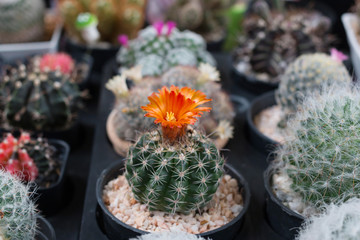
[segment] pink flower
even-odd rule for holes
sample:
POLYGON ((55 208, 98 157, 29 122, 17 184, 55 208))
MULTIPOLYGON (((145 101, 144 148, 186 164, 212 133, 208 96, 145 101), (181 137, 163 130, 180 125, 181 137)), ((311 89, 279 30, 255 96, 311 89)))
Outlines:
POLYGON ((156 30, 157 31, 157 35, 160 36, 162 35, 162 30, 164 26, 164 23, 161 21, 157 22, 156 21, 153 25, 153 26, 156 30))
POLYGON ((121 45, 125 47, 128 47, 128 36, 126 35, 122 35, 124 34, 118 36, 118 40, 121 45))
POLYGON ((331 53, 331 57, 336 61, 341 62, 348 59, 348 56, 344 54, 340 51, 336 50, 338 49, 333 48, 332 47, 330 51, 331 53))
POLYGON ((166 23, 167 27, 167 34, 165 35, 170 36, 173 30, 176 26, 176 23, 172 21, 170 21, 166 23))

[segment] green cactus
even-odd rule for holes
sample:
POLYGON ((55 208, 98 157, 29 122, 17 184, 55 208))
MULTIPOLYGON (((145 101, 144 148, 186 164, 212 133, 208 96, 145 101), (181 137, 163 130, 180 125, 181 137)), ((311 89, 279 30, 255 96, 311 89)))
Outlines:
POLYGON ((37 215, 34 204, 29 197, 29 188, 9 174, 0 169, 0 239, 9 240, 33 240, 35 236, 36 228, 36 219, 37 215))
POLYGON ((117 56, 117 60, 122 69, 130 68, 136 65, 142 65, 142 76, 158 76, 160 75, 171 67, 179 65, 196 66, 201 62, 206 62, 215 65, 215 61, 209 53, 205 51, 206 45, 203 39, 198 35, 189 31, 180 32, 170 23, 164 25, 161 23, 158 25, 150 26, 139 32, 139 37, 131 41, 121 48, 117 56))
POLYGON ((162 143, 161 134, 157 131, 144 134, 129 151, 129 155, 126 165, 126 177, 131 187, 137 201, 147 204, 150 210, 154 211, 158 210, 171 213, 180 212, 186 213, 203 208, 212 198, 218 187, 223 171, 224 160, 220 157, 219 152, 214 144, 208 139, 196 132, 187 133, 189 138, 187 143, 177 147, 167 145, 162 143))
MULTIPOLYGON (((316 91, 319 91, 321 86, 331 85, 335 83, 348 82, 350 84, 351 78, 346 68, 341 61, 337 61, 327 54, 319 53, 313 54, 306 54, 299 57, 292 63, 287 68, 285 72, 281 77, 279 88, 276 92, 276 98, 277 104, 281 106, 286 118, 290 115, 295 113, 305 96, 316 91)), ((284 126, 284 124, 280 124, 280 126, 284 126)))
POLYGON ((42 72, 39 67, 39 60, 37 57, 34 61, 26 66, 23 63, 16 68, 10 68, 6 69, 5 73, 0 82, 0 96, 4 117, 9 125, 13 127, 18 127, 29 130, 58 130, 65 129, 71 126, 77 112, 80 108, 82 95, 74 79, 67 75, 62 74, 59 70, 55 71, 46 70, 42 72))
POLYGON ((303 106, 293 119, 288 124, 288 130, 289 138, 279 148, 276 152, 277 158, 277 162, 280 166, 275 164, 275 168, 287 173, 292 180, 291 188, 300 194, 304 202, 319 208, 326 204, 343 202, 353 197, 360 197, 360 170, 359 166, 360 160, 359 140, 360 126, 359 120, 360 116, 360 95, 358 89, 351 90, 349 84, 335 85, 331 88, 323 87, 322 95, 315 94, 304 101, 303 106))

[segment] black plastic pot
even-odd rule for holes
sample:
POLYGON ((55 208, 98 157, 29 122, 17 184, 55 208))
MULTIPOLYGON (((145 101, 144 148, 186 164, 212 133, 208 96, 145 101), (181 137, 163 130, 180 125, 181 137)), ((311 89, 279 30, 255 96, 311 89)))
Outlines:
POLYGON ((219 40, 215 41, 211 41, 206 43, 206 47, 207 51, 212 52, 217 52, 222 51, 222 48, 224 44, 225 40, 225 36, 223 37, 219 40))
POLYGON ((37 226, 38 228, 36 233, 35 240, 56 240, 56 235, 54 229, 50 223, 44 218, 40 216, 38 216, 37 221, 37 226))
POLYGON ((248 109, 246 116, 248 136, 250 142, 260 151, 265 154, 271 153, 275 146, 279 145, 279 143, 269 138, 259 131, 254 122, 254 117, 258 114, 263 110, 276 104, 275 99, 275 93, 273 90, 272 92, 266 93, 256 98, 252 103, 248 109))
MULTIPOLYGON (((114 179, 124 171, 124 161, 113 164, 103 171, 97 181, 96 190, 96 194, 98 205, 97 220, 100 227, 109 240, 124 240, 144 234, 148 233, 147 232, 134 228, 122 222, 109 212, 104 203, 102 198, 104 186, 110 181, 114 179)), ((248 209, 250 202, 250 191, 247 183, 243 177, 230 165, 225 165, 225 171, 233 177, 235 177, 238 181, 240 186, 242 186, 242 193, 244 201, 243 209, 239 215, 227 224, 217 229, 200 234, 203 238, 210 238, 214 240, 233 239, 241 227, 244 221, 244 216, 248 209)))
POLYGON ((40 210, 42 215, 49 216, 54 214, 60 210, 63 206, 66 201, 64 200, 71 194, 67 190, 65 186, 65 172, 69 153, 70 149, 67 143, 61 140, 49 139, 48 141, 50 145, 54 146, 56 149, 56 155, 55 157, 59 160, 61 165, 60 174, 57 182, 46 188, 45 187, 41 187, 36 190, 36 194, 34 194, 35 200, 39 210, 40 210))
MULTIPOLYGON (((120 48, 120 46, 118 46, 112 45, 106 48, 88 46, 83 44, 77 43, 70 39, 69 37, 65 36, 65 47, 66 51, 70 53, 72 56, 77 54, 81 55, 88 54, 94 59, 92 71, 94 72, 101 73, 104 65, 107 61, 116 56, 116 55, 120 48)), ((98 83, 100 86, 100 81, 98 83)))
POLYGON ((268 223, 273 230, 278 234, 286 239, 294 239, 298 231, 298 229, 304 221, 305 219, 304 217, 285 206, 282 203, 275 195, 272 190, 272 175, 273 173, 269 167, 264 173, 264 183, 266 191, 265 196, 265 212, 268 223))
POLYGON ((250 104, 248 100, 245 98, 241 96, 237 95, 230 95, 230 99, 234 106, 235 112, 236 112, 235 119, 234 118, 235 122, 236 125, 240 125, 242 126, 245 120, 246 112, 249 107, 250 104))

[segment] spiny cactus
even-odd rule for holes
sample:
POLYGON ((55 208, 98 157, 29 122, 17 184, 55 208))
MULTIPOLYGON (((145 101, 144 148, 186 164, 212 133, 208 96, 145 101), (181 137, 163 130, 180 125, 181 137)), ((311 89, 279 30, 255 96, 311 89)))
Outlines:
POLYGON ((117 60, 122 69, 130 68, 136 65, 142 65, 142 76, 158 76, 170 68, 177 65, 196 66, 202 62, 210 63, 211 65, 215 65, 215 61, 209 53, 205 51, 206 45, 203 39, 198 35, 192 32, 188 31, 181 32, 176 29, 174 23, 170 22, 166 24, 159 22, 140 31, 137 38, 128 42, 126 38, 122 38, 122 42, 123 46, 120 50, 117 56, 117 60))
MULTIPOLYGON (((184 232, 161 232, 159 233, 152 233, 140 236, 141 237, 129 239, 132 240, 170 240, 168 239, 177 240, 205 240, 204 238, 191 234, 184 232)), ((208 239, 206 240, 211 240, 209 239, 208 239)))
POLYGON ((316 53, 314 54, 306 54, 299 57, 292 63, 287 68, 285 72, 281 77, 279 88, 276 92, 276 101, 281 107, 285 115, 294 114, 306 95, 321 90, 320 86, 326 86, 341 82, 347 83, 351 83, 351 78, 346 68, 341 62, 326 54, 320 53, 316 53))
POLYGON ((45 6, 44 1, 40 0, 27 1, 21 0, 14 0, 10 1, 0 1, 0 23, 0 44, 7 43, 17 43, 26 42, 41 41, 44 36, 44 24, 45 6))
POLYGON ((125 0, 99 0, 91 1, 83 0, 79 1, 75 0, 65 0, 60 2, 60 9, 63 16, 67 33, 76 40, 84 43, 86 42, 81 35, 80 31, 76 28, 75 23, 79 14, 88 12, 95 15, 98 20, 98 24, 97 28, 100 33, 100 41, 109 42, 113 44, 118 44, 117 38, 119 34, 125 34, 133 38, 142 27, 144 22, 144 13, 146 4, 146 0, 135 0, 131 1, 125 0))
POLYGON ((71 57, 71 56, 65 53, 57 53, 53 54, 50 53, 43 55, 40 60, 40 70, 43 71, 49 70, 52 71, 59 70, 64 74, 69 74, 74 70, 75 64, 74 60, 71 57))
POLYGON ((316 94, 304 101, 303 106, 292 120, 288 124, 288 138, 279 148, 276 152, 278 165, 274 165, 276 169, 279 169, 289 176, 292 181, 291 189, 300 194, 304 202, 316 207, 320 208, 326 204, 343 202, 353 197, 360 197, 360 170, 359 166, 360 152, 358 145, 359 141, 360 126, 359 122, 360 114, 360 96, 358 88, 351 90, 348 85, 335 85, 330 88, 323 87, 322 95, 316 94))
POLYGON ((33 240, 35 236, 36 228, 36 219, 37 215, 34 204, 29 197, 29 188, 9 173, 5 172, 0 169, 0 239, 7 240, 33 240))
POLYGON ((360 239, 360 199, 356 198, 348 200, 349 201, 338 206, 334 204, 327 206, 323 214, 319 216, 313 216, 307 220, 302 226, 296 240, 353 240, 360 239))
POLYGON ((295 60, 295 58, 305 53, 322 52, 327 52, 333 38, 328 34, 330 27, 330 20, 319 13, 314 11, 302 10, 289 10, 284 13, 274 11, 270 11, 267 5, 262 0, 254 4, 256 14, 252 14, 246 17, 243 22, 244 31, 246 35, 241 40, 239 46, 235 52, 234 59, 237 69, 243 73, 255 76, 260 80, 271 82, 279 82, 279 76, 285 71, 288 64, 295 60))
POLYGON ((192 129, 188 128, 188 124, 194 124, 203 111, 209 111, 210 107, 200 107, 198 106, 209 101, 203 93, 186 87, 181 89, 173 86, 169 89, 163 87, 158 93, 154 93, 149 97, 150 103, 142 108, 148 113, 144 116, 156 118, 155 123, 159 123, 163 126, 161 132, 155 130, 144 134, 139 139, 130 149, 126 163, 126 171, 125 176, 134 194, 135 199, 141 203, 146 204, 151 211, 158 210, 171 213, 180 212, 187 213, 193 210, 199 210, 209 202, 216 191, 222 176, 224 161, 216 147, 209 139, 192 129))
POLYGON ((29 130, 61 130, 70 127, 74 120, 77 112, 82 105, 81 100, 82 96, 75 81, 71 76, 62 74, 59 70, 55 71, 40 71, 39 63, 39 59, 35 58, 29 65, 20 64, 17 68, 6 68, 0 82, 0 108, 3 112, 4 118, 11 127, 18 127, 29 130))

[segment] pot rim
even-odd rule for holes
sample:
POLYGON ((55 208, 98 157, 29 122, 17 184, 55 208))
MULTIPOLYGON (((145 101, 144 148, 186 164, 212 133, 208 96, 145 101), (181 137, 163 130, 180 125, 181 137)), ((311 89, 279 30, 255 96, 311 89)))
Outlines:
MULTIPOLYGON (((243 208, 239 214, 236 217, 226 224, 216 229, 199 234, 195 235, 203 236, 207 236, 227 229, 227 226, 232 225, 242 219, 245 215, 248 210, 250 203, 251 192, 248 184, 244 177, 230 164, 226 163, 225 166, 225 172, 232 172, 235 176, 239 182, 239 186, 241 186, 243 190, 242 192, 243 202, 243 208)), ((124 167, 125 159, 122 159, 121 162, 117 162, 110 165, 108 168, 104 169, 97 180, 96 187, 96 194, 97 202, 104 214, 110 217, 116 224, 128 229, 139 234, 146 234, 151 232, 144 231, 133 227, 121 221, 114 216, 106 207, 102 199, 102 195, 104 185, 103 182, 104 176, 108 175, 114 168, 124 167)))
POLYGON ((40 220, 46 227, 50 234, 50 236, 46 236, 41 230, 40 232, 38 228, 36 231, 36 235, 40 235, 41 236, 45 239, 52 240, 56 240, 56 234, 54 229, 50 222, 45 218, 40 215, 38 215, 37 218, 37 220, 40 220))

